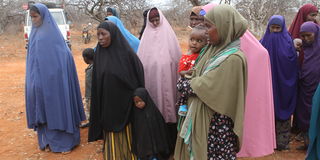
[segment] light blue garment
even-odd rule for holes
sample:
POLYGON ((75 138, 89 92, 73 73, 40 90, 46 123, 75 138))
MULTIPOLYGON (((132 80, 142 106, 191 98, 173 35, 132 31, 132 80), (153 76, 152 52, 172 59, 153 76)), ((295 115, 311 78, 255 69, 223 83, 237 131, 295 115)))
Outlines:
POLYGON ((126 39, 131 47, 134 51, 136 54, 139 46, 140 40, 132 34, 126 29, 121 21, 121 20, 114 16, 109 16, 104 19, 111 21, 116 24, 116 25, 120 30, 122 34, 126 39))
MULTIPOLYGON (((25 87, 26 109, 28 127, 38 131, 38 136, 49 138, 45 141, 55 141, 50 147, 53 152, 69 151, 80 142, 79 131, 78 127, 81 121, 85 120, 85 118, 82 101, 78 78, 72 54, 65 41, 54 19, 45 5, 36 3, 35 6, 39 11, 42 19, 42 23, 39 27, 32 26, 27 56, 26 69, 26 82, 25 87), (59 139, 50 139, 50 135, 54 135, 52 134, 58 135, 59 139), (73 138, 68 141, 64 140, 66 135, 73 138), (44 127, 47 132, 43 132, 44 127), (62 146, 70 146, 66 148, 62 146), (75 137, 77 141, 74 140, 75 137)), ((39 143, 40 148, 43 149, 43 145, 39 143)))
POLYGON ((309 144, 308 149, 307 156, 306 160, 320 160, 320 85, 318 85, 318 87, 313 97, 312 106, 311 118, 310 122, 309 135, 309 144))

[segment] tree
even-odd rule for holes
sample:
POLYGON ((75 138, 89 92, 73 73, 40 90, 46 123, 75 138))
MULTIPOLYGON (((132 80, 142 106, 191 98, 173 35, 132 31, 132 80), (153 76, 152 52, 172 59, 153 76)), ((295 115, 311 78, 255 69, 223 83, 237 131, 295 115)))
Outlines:
POLYGON ((0 14, 0 34, 4 32, 5 28, 11 23, 13 24, 16 22, 18 23, 16 24, 21 24, 23 22, 24 16, 24 12, 22 8, 22 6, 23 2, 18 0, 0 0, 0 9, 1 7, 0 14))
POLYGON ((129 0, 69 0, 68 5, 76 6, 79 10, 84 10, 85 14, 89 16, 91 18, 99 22, 103 22, 105 17, 106 17, 107 8, 110 7, 116 8, 119 11, 121 18, 126 20, 122 22, 130 22, 126 24, 128 25, 135 26, 139 23, 137 19, 141 19, 142 21, 142 16, 143 10, 144 10, 149 7, 148 6, 146 0, 133 0, 135 1, 129 0))
POLYGON ((265 27, 268 21, 271 16, 276 14, 281 15, 285 15, 287 11, 291 9, 296 8, 297 4, 297 0, 285 0, 287 1, 279 0, 237 0, 236 4, 235 6, 238 10, 249 22, 250 29, 258 35, 262 35, 264 27, 265 27))
MULTIPOLYGON (((190 3, 194 6, 199 6, 207 4, 211 2, 213 0, 189 0, 190 3)), ((224 3, 227 4, 231 4, 231 0, 220 0, 220 4, 224 3)))

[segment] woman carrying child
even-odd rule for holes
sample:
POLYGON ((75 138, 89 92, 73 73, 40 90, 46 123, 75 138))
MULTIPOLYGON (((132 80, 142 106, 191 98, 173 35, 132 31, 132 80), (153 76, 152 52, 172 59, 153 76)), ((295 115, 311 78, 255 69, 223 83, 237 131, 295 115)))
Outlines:
POLYGON ((240 49, 240 42, 239 38, 246 32, 247 26, 247 22, 235 9, 228 5, 219 5, 205 15, 205 25, 208 29, 209 44, 196 66, 190 83, 184 87, 192 90, 188 102, 189 106, 187 115, 180 132, 179 139, 184 139, 177 142, 177 146, 174 159, 211 159, 215 160, 226 159, 236 159, 236 153, 240 150, 242 138, 245 98, 246 93, 247 73, 246 59, 243 53, 240 49))

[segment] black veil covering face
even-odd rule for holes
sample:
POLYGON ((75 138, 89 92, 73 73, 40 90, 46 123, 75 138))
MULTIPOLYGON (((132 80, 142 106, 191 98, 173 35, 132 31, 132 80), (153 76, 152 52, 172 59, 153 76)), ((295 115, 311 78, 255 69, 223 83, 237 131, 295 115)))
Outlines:
POLYGON ((98 27, 106 30, 110 32, 111 44, 107 47, 103 47, 99 44, 97 44, 96 51, 94 59, 92 83, 92 96, 90 116, 89 141, 94 141, 103 138, 103 131, 110 132, 118 132, 122 131, 129 121, 133 105, 132 95, 136 88, 140 87, 144 87, 144 75, 143 66, 137 56, 131 48, 127 41, 114 23, 108 21, 106 22, 102 22, 98 27))
POLYGON ((145 88, 137 88, 133 95, 141 98, 145 103, 145 108, 141 109, 135 107, 133 110, 132 122, 133 152, 140 158, 147 158, 148 156, 152 156, 156 155, 161 157, 157 157, 158 158, 162 157, 163 158, 170 154, 169 145, 169 140, 167 134, 167 127, 162 115, 151 98, 148 92, 145 88))

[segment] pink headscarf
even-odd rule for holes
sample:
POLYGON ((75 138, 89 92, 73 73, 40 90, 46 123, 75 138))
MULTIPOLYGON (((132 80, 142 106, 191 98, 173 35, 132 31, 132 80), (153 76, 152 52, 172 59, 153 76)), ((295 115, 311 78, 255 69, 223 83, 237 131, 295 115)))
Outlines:
POLYGON ((144 67, 145 79, 145 88, 149 91, 150 95, 154 101, 158 108, 162 114, 166 122, 176 123, 177 119, 175 103, 177 99, 176 83, 178 78, 178 65, 181 54, 179 43, 173 30, 168 22, 160 10, 158 9, 160 17, 160 22, 159 26, 155 27, 153 25, 149 20, 149 12, 148 14, 146 27, 144 33, 140 42, 139 48, 137 53, 144 67))
MULTIPOLYGON (((240 39, 241 44, 240 48, 244 53, 246 57, 247 61, 248 69, 248 81, 245 110, 244 124, 243 135, 243 141, 240 152, 236 155, 239 157, 259 157, 271 154, 273 153, 276 146, 275 137, 275 121, 274 116, 273 93, 272 87, 271 66, 269 57, 268 52, 252 34, 247 30, 244 35, 240 39)), ((217 5, 217 4, 210 3, 210 4, 204 6, 203 9, 206 13, 213 7, 217 5)))

